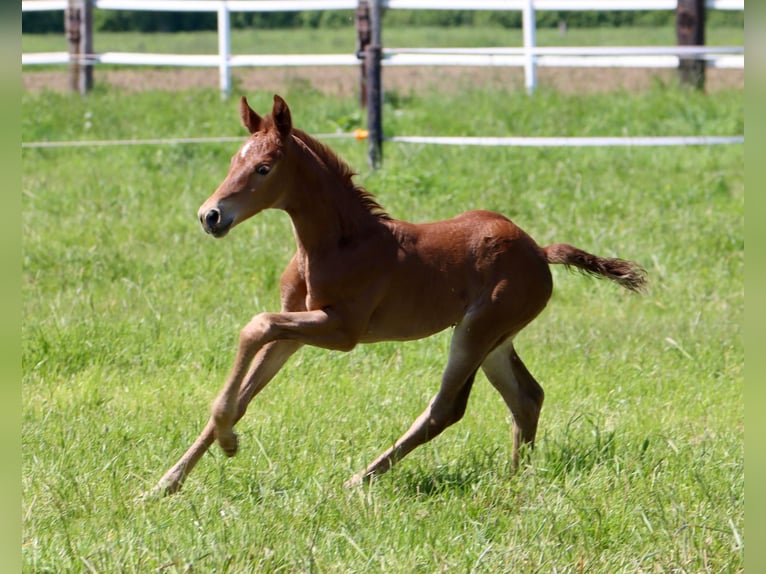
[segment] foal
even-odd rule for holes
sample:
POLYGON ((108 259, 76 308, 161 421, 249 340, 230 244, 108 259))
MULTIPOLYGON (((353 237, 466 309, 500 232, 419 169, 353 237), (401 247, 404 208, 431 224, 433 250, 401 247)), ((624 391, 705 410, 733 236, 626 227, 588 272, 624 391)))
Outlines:
POLYGON ((257 314, 242 328, 233 368, 213 405, 211 418, 197 440, 154 488, 165 494, 177 491, 195 464, 216 439, 228 457, 237 453, 238 443, 233 427, 254 397, 303 344, 347 352, 360 343, 424 338, 452 326, 453 332, 449 355, 439 390, 424 411, 396 443, 345 484, 350 486, 386 471, 415 448, 433 438, 463 416, 476 373, 480 368, 503 398, 513 416, 513 467, 517 468, 520 444, 534 442, 544 392, 514 350, 513 337, 543 310, 553 289, 549 264, 562 264, 607 278, 631 290, 640 291, 645 282, 645 271, 634 262, 595 256, 564 243, 541 247, 503 215, 486 211, 469 211, 449 220, 419 225, 392 219, 367 191, 352 182, 353 170, 327 147, 293 126, 286 101, 275 94, 271 114, 261 118, 242 97, 240 105, 241 122, 252 134, 232 158, 228 175, 198 213, 204 231, 219 239, 246 219, 270 207, 285 210, 292 220, 297 249, 280 280, 282 312, 257 314))

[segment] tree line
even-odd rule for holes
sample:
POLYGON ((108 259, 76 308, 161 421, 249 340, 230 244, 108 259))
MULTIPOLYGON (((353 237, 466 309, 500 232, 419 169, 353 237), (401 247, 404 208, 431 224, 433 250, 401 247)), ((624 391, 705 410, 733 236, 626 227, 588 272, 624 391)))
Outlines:
MULTIPOLYGON (((184 31, 216 30, 218 17, 215 13, 94 10, 94 30, 99 31, 175 32, 184 31)), ((521 13, 516 11, 419 10, 390 10, 383 13, 383 26, 417 27, 494 26, 505 28, 521 28, 521 13)), ((547 11, 536 13, 537 27, 558 27, 562 21, 569 27, 674 26, 675 14, 671 11, 603 11, 568 12, 547 11)), ((291 28, 336 28, 354 26, 354 11, 307 11, 303 12, 275 12, 253 13, 233 12, 230 18, 232 28, 286 29, 291 28)), ((22 33, 64 33, 64 18, 61 12, 27 12, 22 14, 22 33)), ((744 26, 744 11, 710 11, 707 15, 707 25, 744 26)))

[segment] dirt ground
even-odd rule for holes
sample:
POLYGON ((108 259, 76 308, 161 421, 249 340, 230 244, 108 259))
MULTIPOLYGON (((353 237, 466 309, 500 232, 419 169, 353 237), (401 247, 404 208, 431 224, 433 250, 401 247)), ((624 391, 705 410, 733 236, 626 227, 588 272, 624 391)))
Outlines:
MULTIPOLYGON (((449 90, 471 85, 505 86, 514 89, 524 89, 524 74, 521 68, 426 67, 392 67, 383 69, 383 86, 385 91, 395 91, 406 94, 429 89, 449 90)), ((350 97, 359 93, 359 69, 346 67, 291 67, 287 68, 267 68, 237 69, 232 72, 233 86, 244 93, 256 90, 280 91, 292 86, 312 87, 324 93, 345 97, 350 97)), ((538 85, 567 93, 588 93, 624 90, 637 91, 648 89, 657 81, 673 82, 677 76, 675 70, 578 68, 538 68, 538 85)), ((217 68, 199 69, 191 68, 101 70, 96 68, 94 75, 94 84, 103 82, 128 92, 143 90, 180 90, 198 87, 217 88, 219 81, 217 68)), ((68 89, 68 72, 64 70, 50 71, 23 71, 22 78, 24 89, 31 92, 46 90, 63 91, 68 89)), ((706 76, 706 90, 710 92, 732 88, 744 88, 744 71, 709 69, 706 76)))

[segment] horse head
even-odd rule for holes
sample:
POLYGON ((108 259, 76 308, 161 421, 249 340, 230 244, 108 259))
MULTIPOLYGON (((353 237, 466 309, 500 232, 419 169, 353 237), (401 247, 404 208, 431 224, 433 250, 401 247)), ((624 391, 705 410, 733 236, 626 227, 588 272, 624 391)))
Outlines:
POLYGON ((251 108, 243 95, 240 102, 240 115, 243 126, 249 131, 250 136, 231 159, 229 172, 213 194, 203 203, 198 212, 198 216, 204 230, 215 237, 223 237, 231 228, 265 209, 282 207, 286 187, 280 173, 289 174, 289 170, 285 164, 286 150, 291 141, 292 123, 289 105, 279 96, 275 94, 271 113, 262 117, 251 108))

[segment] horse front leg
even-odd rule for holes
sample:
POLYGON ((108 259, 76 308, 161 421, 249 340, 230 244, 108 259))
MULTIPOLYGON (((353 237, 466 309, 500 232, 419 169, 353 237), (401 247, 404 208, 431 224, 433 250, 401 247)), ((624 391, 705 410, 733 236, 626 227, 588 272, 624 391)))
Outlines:
MULTIPOLYGON (((291 341, 277 341, 263 347, 256 355, 238 393, 236 410, 233 419, 233 424, 243 417, 251 400, 260 392, 277 373, 289 358, 300 348, 301 344, 291 341)), ((163 476, 149 494, 169 495, 178 491, 191 471, 200 459, 213 443, 216 437, 216 423, 212 416, 199 436, 184 454, 163 476)))
POLYGON ((249 324, 240 332, 238 348, 232 369, 223 388, 212 404, 211 411, 211 420, 214 426, 215 437, 225 454, 230 457, 236 454, 238 447, 237 435, 232 431, 236 420, 238 401, 238 394, 246 374, 254 358, 262 346, 259 341, 253 339, 248 329, 249 324))
POLYGON ((350 331, 341 327, 345 326, 331 310, 276 313, 262 313, 254 317, 240 332, 238 349, 233 368, 222 390, 212 405, 211 419, 214 423, 215 436, 227 457, 236 454, 238 442, 233 426, 237 420, 238 391, 251 360, 264 346, 275 341, 294 345, 296 350, 302 343, 334 350, 350 350, 356 345, 357 338, 350 335, 350 331))

